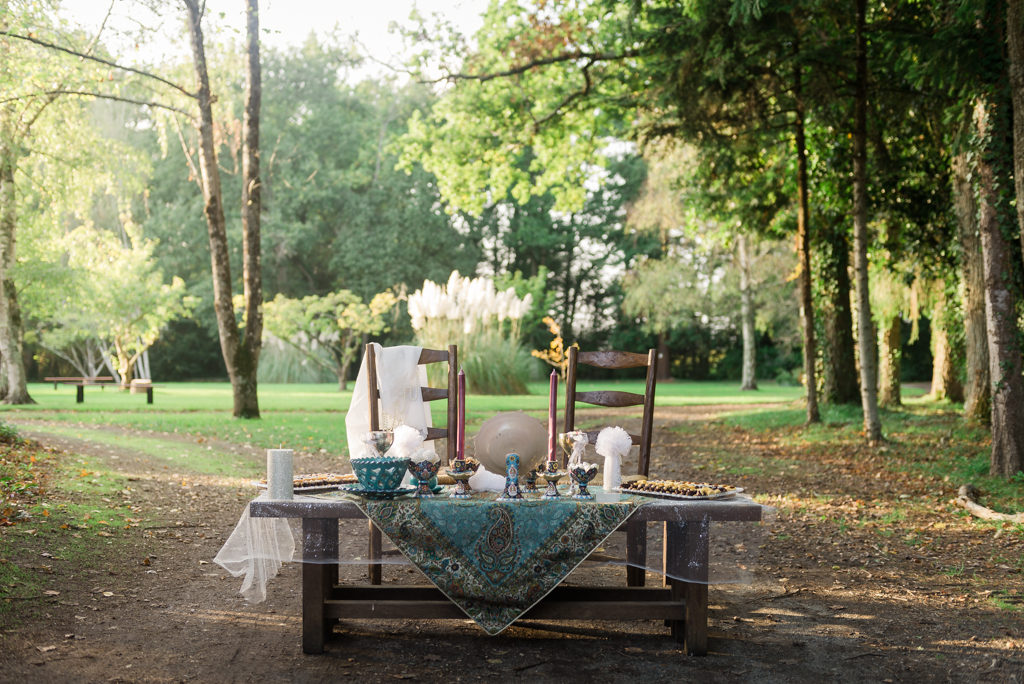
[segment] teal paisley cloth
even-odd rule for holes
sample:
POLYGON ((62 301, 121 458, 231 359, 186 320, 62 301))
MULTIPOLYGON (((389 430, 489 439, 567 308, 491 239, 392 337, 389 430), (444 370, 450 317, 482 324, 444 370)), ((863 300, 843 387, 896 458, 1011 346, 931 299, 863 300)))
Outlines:
POLYGON ((495 494, 476 493, 473 499, 460 501, 442 497, 430 499, 405 498, 383 501, 357 499, 358 506, 422 572, 488 634, 498 634, 551 591, 563 579, 635 511, 639 501, 632 496, 613 502, 575 501, 565 497, 555 500, 528 499, 512 502, 497 502, 495 494))

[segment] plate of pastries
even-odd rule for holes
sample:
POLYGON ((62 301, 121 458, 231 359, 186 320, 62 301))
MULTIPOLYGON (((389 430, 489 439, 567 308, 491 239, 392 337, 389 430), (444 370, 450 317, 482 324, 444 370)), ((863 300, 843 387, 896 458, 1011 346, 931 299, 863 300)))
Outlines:
POLYGON ((668 480, 637 479, 632 481, 624 482, 615 490, 624 493, 639 494, 656 497, 697 500, 708 500, 728 498, 742 492, 742 488, 728 485, 668 480))
MULTIPOLYGON (((293 492, 312 492, 336 490, 339 486, 354 484, 359 482, 354 474, 314 473, 316 474, 296 475, 293 479, 293 492)), ((256 483, 260 489, 266 489, 268 485, 266 478, 256 483)))

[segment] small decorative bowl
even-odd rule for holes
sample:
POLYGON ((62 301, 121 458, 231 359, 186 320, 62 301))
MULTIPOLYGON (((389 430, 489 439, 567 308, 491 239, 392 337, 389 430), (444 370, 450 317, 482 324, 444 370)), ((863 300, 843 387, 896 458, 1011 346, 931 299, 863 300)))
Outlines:
POLYGON ((576 493, 570 495, 572 499, 587 500, 595 499, 586 486, 595 477, 598 471, 598 464, 582 463, 569 468, 570 479, 577 485, 577 489, 576 493))
POLYGON ((407 460, 399 458, 377 457, 371 457, 355 458, 350 461, 354 472, 361 486, 366 490, 379 491, 389 491, 397 489, 401 483, 407 468, 407 460))
POLYGON ((430 480, 433 480, 436 485, 436 475, 440 466, 440 460, 434 461, 427 460, 415 461, 411 459, 406 461, 406 466, 411 474, 418 480, 417 490, 414 496, 418 498, 432 498, 434 495, 430 480))

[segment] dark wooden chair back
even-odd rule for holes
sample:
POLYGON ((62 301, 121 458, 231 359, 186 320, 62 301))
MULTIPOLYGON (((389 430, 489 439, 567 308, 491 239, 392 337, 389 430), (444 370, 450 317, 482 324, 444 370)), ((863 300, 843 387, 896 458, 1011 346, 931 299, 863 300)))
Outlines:
MULTIPOLYGON (((622 407, 644 405, 640 435, 630 434, 633 444, 639 446, 638 466, 637 473, 646 477, 649 470, 651 442, 652 438, 656 375, 656 351, 652 348, 647 354, 619 351, 581 351, 571 346, 568 351, 568 364, 566 376, 566 400, 564 416, 564 432, 575 430, 575 407, 577 402, 606 407, 622 407), (576 392, 578 364, 607 369, 647 368, 645 393, 643 395, 617 390, 576 392)), ((591 444, 595 443, 600 430, 587 432, 591 444)))
MULTIPOLYGON (((428 402, 442 399, 447 400, 446 423, 444 428, 432 427, 428 428, 427 440, 447 438, 447 455, 448 463, 454 460, 456 447, 458 350, 456 345, 449 345, 447 350, 422 349, 418 364, 422 365, 441 362, 448 362, 447 388, 421 387, 423 401, 428 402)), ((380 430, 379 388, 376 356, 373 344, 367 344, 366 349, 368 390, 369 422, 370 430, 380 430)))

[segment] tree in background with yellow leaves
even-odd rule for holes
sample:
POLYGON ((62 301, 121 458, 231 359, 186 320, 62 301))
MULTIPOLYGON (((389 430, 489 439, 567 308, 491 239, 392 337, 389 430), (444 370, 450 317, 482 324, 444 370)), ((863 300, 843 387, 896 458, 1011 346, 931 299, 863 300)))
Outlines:
MULTIPOLYGON (((547 349, 531 351, 531 355, 542 360, 556 369, 561 380, 565 380, 568 362, 560 327, 551 316, 546 316, 541 320, 547 327, 550 333, 554 336, 547 349)), ((574 342, 571 346, 578 349, 579 345, 574 342)))

